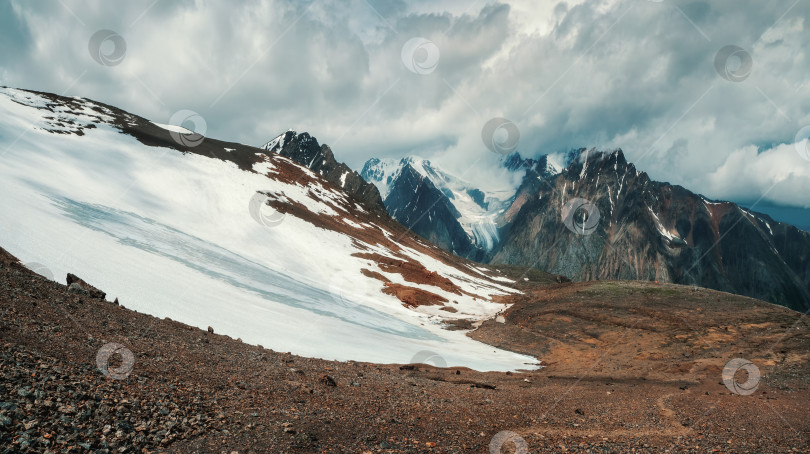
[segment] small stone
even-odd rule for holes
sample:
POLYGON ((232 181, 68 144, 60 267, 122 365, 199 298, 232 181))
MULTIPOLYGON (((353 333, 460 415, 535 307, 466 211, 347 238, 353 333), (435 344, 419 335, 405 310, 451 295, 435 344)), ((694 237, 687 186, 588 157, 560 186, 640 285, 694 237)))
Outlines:
POLYGON ((324 374, 319 377, 319 382, 327 386, 334 387, 338 386, 337 385, 337 381, 336 383, 335 379, 328 375, 324 374))
POLYGON ((68 291, 70 293, 82 295, 89 295, 89 291, 83 288, 80 284, 76 283, 69 284, 68 291))
POLYGON ((288 422, 286 423, 284 423, 280 426, 283 428, 283 432, 286 433, 290 433, 294 434, 295 433, 295 429, 294 429, 292 424, 288 422))
POLYGON ((212 333, 214 333, 214 329, 210 326, 209 325, 207 329, 208 333, 214 334, 212 333))

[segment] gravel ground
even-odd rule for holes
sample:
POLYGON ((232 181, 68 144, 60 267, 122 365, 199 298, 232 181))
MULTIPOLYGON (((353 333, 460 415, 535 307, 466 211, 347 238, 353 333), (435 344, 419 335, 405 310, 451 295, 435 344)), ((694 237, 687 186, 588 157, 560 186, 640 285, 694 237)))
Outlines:
MULTIPOLYGON (((746 323, 759 326, 766 319, 798 322, 786 328, 757 328, 782 339, 774 352, 755 351, 757 343, 741 351, 725 338, 708 338, 718 351, 711 355, 702 351, 680 370, 685 347, 660 344, 661 339, 674 339, 690 332, 677 325, 679 306, 651 305, 656 323, 647 326, 648 334, 627 329, 640 322, 614 307, 626 299, 610 289, 592 288, 595 293, 565 293, 568 284, 535 288, 506 315, 506 323, 489 323, 476 334, 489 342, 549 357, 548 368, 526 373, 481 373, 461 368, 438 369, 428 365, 383 365, 304 358, 247 344, 231 338, 208 331, 130 311, 124 307, 37 276, 0 250, 0 332, 2 375, 0 409, 0 452, 160 452, 487 453, 504 441, 502 452, 572 452, 595 453, 622 452, 810 452, 810 389, 807 383, 808 323, 780 308, 758 307, 751 313, 740 305, 732 315, 741 331, 746 323), (764 375, 755 395, 741 396, 724 387, 717 367, 738 352, 751 353, 764 375), (575 301, 584 294, 593 306, 559 307, 564 301, 575 301), (612 356, 611 347, 630 345, 643 353, 630 355, 627 348, 612 356), (571 312, 588 307, 592 313, 588 321, 571 312), (542 300, 546 294, 559 295, 559 300, 542 300), (105 359, 118 345, 126 349, 105 359)), ((685 337, 684 341, 692 351, 703 337, 685 337)), ((677 289, 660 297, 682 300, 677 289)))

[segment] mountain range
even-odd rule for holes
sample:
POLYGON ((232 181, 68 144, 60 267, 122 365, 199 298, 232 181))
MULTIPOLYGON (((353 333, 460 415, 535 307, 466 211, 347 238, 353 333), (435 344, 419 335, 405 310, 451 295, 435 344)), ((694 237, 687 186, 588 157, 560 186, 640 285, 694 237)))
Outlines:
MULTIPOLYGON (((626 160, 622 151, 575 150, 566 154, 525 158, 516 153, 503 158, 503 171, 521 173, 523 182, 513 191, 485 191, 425 159, 413 156, 395 160, 370 159, 358 173, 336 159, 332 150, 307 133, 286 131, 258 148, 198 136, 180 127, 155 123, 107 105, 85 99, 3 88, 5 137, 13 137, 14 128, 31 123, 38 125, 18 138, 18 144, 30 147, 25 157, 6 154, 5 194, 40 194, 32 201, 18 195, 5 198, 6 212, 24 212, 48 226, 68 220, 123 245, 158 254, 187 268, 192 261, 178 244, 197 241, 220 254, 201 273, 234 277, 229 283, 259 294, 269 291, 235 272, 235 262, 264 260, 260 256, 278 257, 269 267, 277 280, 312 283, 327 292, 339 273, 352 275, 347 287, 372 288, 359 299, 376 298, 383 289, 402 304, 433 320, 459 319, 443 301, 458 301, 452 294, 475 295, 457 283, 431 288, 407 285, 407 271, 390 277, 391 270, 404 266, 467 281, 480 272, 475 263, 532 267, 574 280, 637 279, 705 287, 761 299, 802 311, 810 310, 810 234, 734 203, 711 200, 680 186, 654 181, 626 160), (271 226, 270 249, 254 248, 252 241, 222 226, 245 214, 257 225, 271 226), (175 236, 156 247, 132 237, 155 238, 155 226, 175 236), (144 187, 148 167, 167 174, 158 187, 144 187), (400 236, 432 259, 397 251, 400 236), (61 174, 70 174, 78 184, 57 187, 53 184, 61 174), (233 183, 211 183, 219 166, 233 183), (337 239, 326 241, 322 234, 303 234, 311 228, 330 231, 337 239), (429 267, 437 257, 448 268, 429 267), (118 188, 123 197, 113 198, 108 188, 118 188), (298 221, 306 225, 282 233, 298 221), (100 133, 107 142, 97 146, 100 133), (164 170, 170 161, 175 173, 164 170), (280 255, 300 257, 292 262, 280 255), (160 158, 148 150, 161 150, 160 158)), ((57 253, 61 233, 33 245, 16 217, 5 217, 4 226, 12 253, 41 262, 50 255, 57 270, 64 259, 57 253)), ((476 321, 498 309, 481 307, 478 293, 465 316, 476 321)), ((508 290, 500 289, 495 268, 489 267, 485 279, 496 279, 491 295, 508 290)), ((86 254, 99 253, 81 242, 70 246, 68 257, 83 245, 86 254)), ((336 319, 361 320, 344 314, 336 319)), ((295 295, 294 283, 286 291, 295 295)))
POLYGON ((626 160, 622 151, 604 152, 582 150, 564 170, 549 179, 529 170, 505 214, 501 242, 493 251, 489 263, 506 263, 534 266, 578 280, 605 279, 634 279, 694 285, 753 297, 805 312, 810 308, 810 233, 776 221, 764 214, 742 208, 734 203, 710 200, 678 185, 654 181, 626 160))
POLYGON ((654 181, 627 161, 621 151, 575 150, 563 156, 504 157, 502 169, 523 181, 514 191, 486 192, 424 159, 370 160, 359 174, 338 161, 330 149, 308 134, 289 131, 258 147, 204 137, 179 125, 160 124, 93 100, 0 87, 0 329, 4 343, 0 384, 6 397, 0 409, 0 443, 9 452, 74 451, 265 452, 493 452, 502 451, 681 452, 761 452, 806 450, 810 331, 804 314, 760 300, 699 287, 704 284, 739 293, 754 293, 802 311, 806 295, 807 233, 735 204, 709 200, 681 187, 654 181), (667 281, 696 281, 687 287, 667 281))
MULTIPOLYGON (((714 201, 680 186, 654 180, 627 161, 621 149, 608 152, 580 148, 564 154, 525 158, 514 152, 501 162, 507 172, 525 172, 520 185, 515 191, 487 192, 449 173, 428 160, 413 156, 395 160, 368 159, 359 175, 378 189, 380 198, 391 217, 424 238, 450 252, 481 263, 515 265, 536 268, 577 280, 628 279, 675 283, 710 288, 757 298, 804 312, 810 310, 810 233, 774 220, 770 216, 723 201, 714 201)), ((284 147, 288 157, 317 171, 320 162, 334 160, 330 151, 322 159, 309 152, 295 153, 284 147)), ((283 137, 285 143, 311 140, 308 134, 289 134, 283 137)), ((363 188, 363 194, 373 193, 369 188, 363 188)))

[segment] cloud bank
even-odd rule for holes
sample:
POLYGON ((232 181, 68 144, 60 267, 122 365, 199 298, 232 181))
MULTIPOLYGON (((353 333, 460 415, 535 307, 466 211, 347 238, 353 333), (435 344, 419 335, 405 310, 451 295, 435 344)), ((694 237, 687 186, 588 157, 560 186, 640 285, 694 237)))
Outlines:
MULTIPOLYGON (((286 0, 231 2, 64 2, 57 4, 11 0, 0 5, 0 84, 93 98, 164 123, 176 112, 188 108, 206 120, 208 135, 258 145, 289 128, 312 133, 356 169, 369 157, 391 158, 414 153, 437 161, 449 170, 483 186, 505 184, 495 170, 499 156, 489 151, 481 139, 481 129, 494 116, 510 119, 520 130, 519 152, 528 156, 559 152, 578 147, 622 148, 629 159, 656 179, 678 183, 712 198, 810 209, 810 161, 796 149, 797 133, 810 124, 809 2, 799 2, 594 0, 551 3, 526 1, 493 2, 364 0, 303 2, 286 0), (98 30, 113 30, 127 43, 124 58, 116 65, 98 64, 87 47, 98 30), (415 37, 421 44, 403 58, 403 46, 415 37), (727 45, 743 52, 721 53, 727 45)), ((113 52, 114 42, 100 43, 101 56, 113 52)))

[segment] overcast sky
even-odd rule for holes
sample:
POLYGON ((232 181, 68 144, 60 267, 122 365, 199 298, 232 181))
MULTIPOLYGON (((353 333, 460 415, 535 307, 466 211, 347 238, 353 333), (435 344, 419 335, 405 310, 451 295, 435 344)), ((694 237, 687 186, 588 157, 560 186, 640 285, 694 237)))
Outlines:
POLYGON ((96 99, 166 124, 178 110, 192 110, 204 118, 208 136, 260 146, 287 128, 308 132, 333 148, 337 157, 359 170, 365 160, 415 154, 435 160, 447 169, 485 187, 501 182, 492 176, 499 157, 482 143, 482 128, 492 118, 501 117, 513 122, 520 134, 518 149, 526 157, 583 147, 622 148, 630 161, 656 179, 679 184, 709 197, 740 202, 803 226, 810 225, 810 154, 800 140, 810 134, 810 89, 810 0, 647 1, 409 1, 385 0, 224 2, 220 1, 37 2, 0 0, 0 84, 96 99), (108 29, 116 35, 96 33, 108 29))

